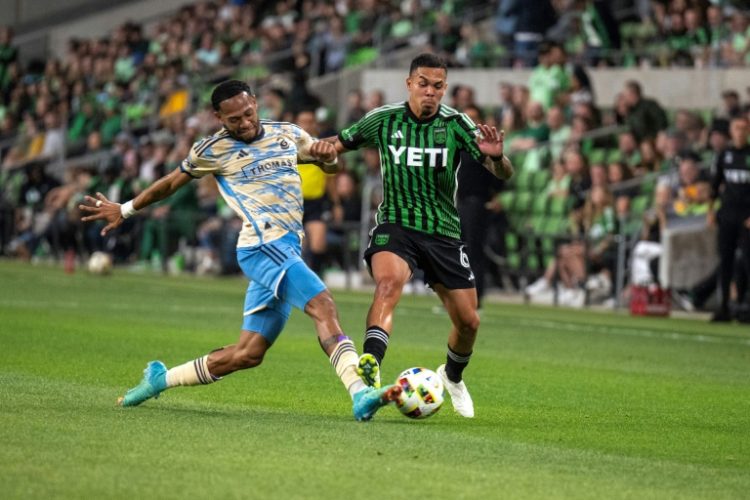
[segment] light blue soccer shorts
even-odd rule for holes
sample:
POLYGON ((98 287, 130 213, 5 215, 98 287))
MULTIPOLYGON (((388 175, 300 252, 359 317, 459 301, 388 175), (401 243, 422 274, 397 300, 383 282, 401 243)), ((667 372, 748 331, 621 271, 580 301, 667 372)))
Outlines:
POLYGON ((237 248, 237 257, 240 267, 250 281, 245 298, 242 329, 260 333, 271 344, 276 340, 289 317, 292 306, 304 311, 307 302, 327 288, 317 275, 307 267, 301 257, 301 245, 299 237, 293 233, 288 233, 281 238, 258 246, 237 248))

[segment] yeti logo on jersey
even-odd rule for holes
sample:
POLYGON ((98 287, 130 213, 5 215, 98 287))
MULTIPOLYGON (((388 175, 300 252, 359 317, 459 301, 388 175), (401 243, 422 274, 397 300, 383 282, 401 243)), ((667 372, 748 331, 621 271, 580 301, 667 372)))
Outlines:
POLYGON ((408 147, 404 146, 396 147, 392 145, 387 146, 394 159, 394 164, 401 165, 404 158, 407 166, 412 167, 421 167, 425 166, 433 168, 438 167, 446 167, 448 159, 448 148, 426 148, 408 147))
POLYGON ((438 128, 434 128, 434 139, 435 143, 440 144, 445 144, 447 139, 447 135, 446 128, 442 127, 438 128))
POLYGON ((390 236, 389 234, 377 234, 379 235, 375 235, 374 244, 377 246, 382 246, 387 244, 389 240, 390 236))

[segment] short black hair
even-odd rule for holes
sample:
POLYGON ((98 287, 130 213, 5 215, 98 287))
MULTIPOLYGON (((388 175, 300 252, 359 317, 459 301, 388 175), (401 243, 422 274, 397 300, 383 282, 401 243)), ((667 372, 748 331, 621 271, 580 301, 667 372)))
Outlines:
POLYGON ((410 76, 417 69, 421 67, 434 68, 438 68, 443 69, 447 71, 447 66, 444 60, 440 57, 434 54, 430 53, 422 53, 414 58, 411 63, 409 71, 410 76))
POLYGON ((250 86, 245 82, 237 80, 227 80, 217 85, 214 89, 211 96, 211 100, 214 111, 219 111, 221 102, 231 98, 245 91, 250 96, 254 95, 250 86))
POLYGON ((642 88, 639 82, 638 82, 634 80, 630 80, 625 83, 626 87, 627 87, 635 93, 638 97, 642 97, 642 88))

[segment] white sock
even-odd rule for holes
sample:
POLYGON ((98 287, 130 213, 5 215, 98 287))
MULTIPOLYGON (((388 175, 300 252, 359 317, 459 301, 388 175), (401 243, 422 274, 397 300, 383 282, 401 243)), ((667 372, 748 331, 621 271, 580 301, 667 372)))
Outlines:
POLYGON ((200 385, 213 383, 221 378, 211 375, 208 369, 208 355, 204 356, 172 368, 167 371, 166 377, 167 387, 200 385))
POLYGON ((349 393, 352 396, 366 387, 364 383, 357 373, 356 367, 358 362, 358 357, 356 349, 353 342, 347 337, 341 335, 341 340, 336 346, 333 352, 330 356, 330 361, 339 377, 349 393))

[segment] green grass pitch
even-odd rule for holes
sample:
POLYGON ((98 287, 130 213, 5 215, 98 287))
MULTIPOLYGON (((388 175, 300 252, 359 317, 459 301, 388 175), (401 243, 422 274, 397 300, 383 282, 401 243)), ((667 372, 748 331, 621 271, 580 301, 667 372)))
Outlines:
MULTIPOLYGON (((246 283, 240 279, 173 278, 131 274, 120 270, 108 278, 2 261, 0 265, 0 497, 5 498, 369 498, 484 499, 507 498, 706 498, 748 498, 750 494, 750 328, 682 320, 632 318, 622 314, 488 304, 466 380, 474 398, 477 416, 473 421, 455 416, 449 402, 437 415, 424 421, 410 421, 388 406, 367 424, 353 421, 350 400, 319 347, 310 320, 297 311, 261 367, 232 375, 210 387, 176 388, 137 408, 117 408, 114 400, 138 381, 147 360, 161 359, 171 367, 236 340, 246 283)), ((395 330, 382 375, 389 380, 409 366, 435 367, 444 361, 448 317, 431 312, 436 298, 406 296, 396 313, 395 330)), ((335 292, 343 326, 360 346, 369 294, 335 292)))

